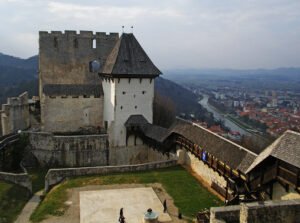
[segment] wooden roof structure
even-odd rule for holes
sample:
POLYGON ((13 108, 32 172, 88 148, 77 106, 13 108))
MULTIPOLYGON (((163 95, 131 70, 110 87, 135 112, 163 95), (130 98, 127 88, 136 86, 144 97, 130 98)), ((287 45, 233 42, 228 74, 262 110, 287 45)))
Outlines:
POLYGON ((188 121, 181 119, 177 119, 174 125, 170 128, 169 132, 178 134, 188 139, 194 143, 198 145, 203 149, 218 159, 225 163, 233 169, 237 169, 244 173, 247 169, 250 166, 257 156, 258 155, 249 150, 231 141, 208 130, 203 127, 188 121))
POLYGON ((269 146, 257 156, 257 157, 251 165, 247 170, 246 173, 248 173, 270 156, 290 164, 298 168, 300 168, 300 133, 294 131, 288 130, 285 133, 277 139, 269 146))
POLYGON ((132 33, 123 33, 117 42, 115 46, 109 55, 99 75, 106 77, 131 77, 136 78, 151 77, 149 78, 160 76, 161 72, 153 63, 143 49, 135 37, 132 33))
POLYGON ((146 119, 141 115, 137 116, 130 116, 126 123, 128 128, 130 122, 134 126, 138 126, 139 128, 145 136, 162 144, 173 134, 179 135, 198 145, 203 149, 218 159, 225 163, 233 169, 239 170, 244 173, 250 166, 256 158, 257 154, 235 143, 212 132, 200 126, 188 121, 181 119, 177 118, 174 124, 168 129, 145 122, 146 119), (134 125, 133 120, 135 120, 134 125))

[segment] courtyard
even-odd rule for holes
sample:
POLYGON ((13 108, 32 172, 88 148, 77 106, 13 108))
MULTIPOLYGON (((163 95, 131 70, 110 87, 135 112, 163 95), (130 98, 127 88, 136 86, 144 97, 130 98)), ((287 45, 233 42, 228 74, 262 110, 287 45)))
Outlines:
POLYGON ((31 216, 31 221, 36 222, 52 223, 81 222, 80 220, 89 219, 85 222, 100 222, 100 218, 113 218, 117 222, 120 208, 124 207, 124 212, 127 222, 132 222, 129 216, 133 218, 137 219, 141 222, 143 213, 149 208, 159 212, 163 210, 162 202, 167 199, 168 209, 168 213, 173 222, 184 222, 189 220, 195 218, 197 212, 214 206, 218 206, 222 205, 222 201, 217 197, 206 189, 193 175, 184 168, 180 166, 173 167, 149 171, 130 173, 115 174, 96 176, 77 177, 66 180, 52 189, 46 196, 31 216), (96 221, 90 221, 93 219, 83 217, 90 215, 94 212, 96 221), (180 212, 184 217, 185 221, 179 221, 177 217, 180 212), (138 206, 140 209, 135 208, 136 213, 130 211, 133 206, 138 206), (103 212, 111 212, 112 214, 104 216, 103 212), (99 196, 105 196, 101 203, 99 196), (129 194, 121 192, 128 189, 129 194), (89 198, 95 197, 89 201, 89 198))

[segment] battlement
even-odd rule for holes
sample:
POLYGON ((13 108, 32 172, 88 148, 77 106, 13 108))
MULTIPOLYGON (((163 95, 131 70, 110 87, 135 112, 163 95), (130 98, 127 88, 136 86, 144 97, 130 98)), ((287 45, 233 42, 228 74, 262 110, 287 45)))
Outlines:
POLYGON ((118 39, 119 37, 119 33, 112 33, 98 32, 94 33, 93 31, 88 31, 80 30, 79 33, 77 31, 71 30, 65 30, 64 32, 60 31, 50 31, 52 32, 44 31, 40 31, 39 34, 40 38, 45 37, 62 37, 60 38, 67 37, 71 37, 82 38, 86 38, 99 39, 97 38, 106 39, 118 39))

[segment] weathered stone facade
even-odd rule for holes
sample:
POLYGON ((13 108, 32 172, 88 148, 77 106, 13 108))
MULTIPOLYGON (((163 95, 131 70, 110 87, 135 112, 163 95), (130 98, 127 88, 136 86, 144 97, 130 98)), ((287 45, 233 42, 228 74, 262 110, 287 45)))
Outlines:
POLYGON ((219 186, 221 188, 225 189, 226 185, 226 180, 219 174, 203 162, 196 157, 191 153, 183 149, 178 148, 180 149, 177 150, 178 162, 181 164, 189 166, 195 173, 199 176, 209 185, 215 184, 219 186))
POLYGON ((177 161, 175 160, 167 160, 169 161, 154 162, 134 165, 112 166, 103 166, 88 167, 70 168, 54 169, 50 169, 45 177, 45 191, 48 191, 50 187, 60 182, 67 177, 81 176, 94 175, 106 174, 117 173, 132 172, 150 170, 159 168, 163 168, 177 165, 177 161))
POLYGON ((17 97, 12 97, 7 99, 7 104, 3 104, 2 106, 1 119, 2 135, 6 135, 17 131, 26 129, 31 126, 30 125, 29 107, 28 100, 28 94, 29 93, 25 92, 24 93, 20 95, 17 97))
POLYGON ((94 97, 93 95, 89 97, 84 97, 83 95, 76 98, 71 96, 61 97, 60 96, 54 97, 45 96, 43 99, 43 103, 45 103, 43 109, 43 114, 44 122, 44 129, 46 129, 50 132, 68 132, 77 131, 81 128, 88 127, 92 126, 98 128, 103 126, 103 97, 94 97))
POLYGON ((120 165, 127 165, 169 160, 173 158, 165 155, 158 151, 152 149, 145 145, 139 144, 135 146, 133 145, 125 147, 113 147, 109 148, 108 141, 108 135, 87 135, 65 136, 59 136, 44 132, 29 133, 29 137, 31 148, 31 152, 42 166, 55 167, 72 167, 95 166, 120 165))
POLYGON ((41 123, 43 131, 60 132, 76 131, 83 127, 96 127, 103 126, 103 95, 101 81, 96 72, 90 72, 89 65, 91 61, 96 60, 103 64, 119 37, 118 33, 112 33, 108 35, 105 33, 95 33, 88 31, 82 31, 78 34, 74 31, 65 31, 65 33, 54 31, 50 33, 46 32, 40 32, 39 39, 39 91, 41 107, 41 123), (98 86, 97 92, 93 92, 89 89, 98 86))
POLYGON ((299 222, 300 216, 300 200, 275 201, 257 202, 247 203, 243 203, 240 205, 231 206, 223 207, 215 207, 210 209, 210 223, 295 223, 299 222))
POLYGON ((56 136, 50 133, 37 133, 30 133, 29 139, 32 148, 31 150, 33 154, 37 159, 41 166, 55 167, 59 167, 92 166, 97 166, 108 165, 109 150, 107 140, 107 135, 88 135, 80 136, 82 135, 70 136, 56 136))

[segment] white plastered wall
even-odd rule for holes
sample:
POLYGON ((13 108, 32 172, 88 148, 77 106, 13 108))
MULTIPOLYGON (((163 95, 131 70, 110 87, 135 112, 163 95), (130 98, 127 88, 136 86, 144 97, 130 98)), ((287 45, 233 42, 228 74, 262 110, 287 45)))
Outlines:
POLYGON ((109 128, 114 120, 114 116, 115 100, 115 81, 112 80, 114 79, 105 79, 102 81, 102 85, 104 93, 104 113, 103 122, 104 120, 103 127, 106 120, 109 128))
MULTIPOLYGON (((110 132, 113 134, 110 141, 111 146, 126 146, 126 129, 124 125, 128 118, 132 115, 143 115, 151 124, 153 120, 153 109, 154 87, 154 80, 147 78, 142 79, 136 78, 122 78, 118 79, 116 77, 114 81, 115 89, 115 94, 113 98, 113 93, 109 96, 110 100, 115 99, 114 110, 114 122, 110 132)), ((106 117, 111 117, 112 108, 103 113, 109 113, 106 117)), ((109 88, 104 85, 104 93, 109 92, 109 88)), ((106 108, 108 102, 104 104, 106 108)), ((111 89, 114 87, 111 83, 111 89)))

